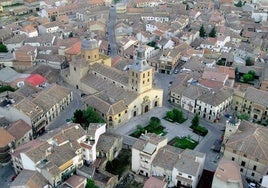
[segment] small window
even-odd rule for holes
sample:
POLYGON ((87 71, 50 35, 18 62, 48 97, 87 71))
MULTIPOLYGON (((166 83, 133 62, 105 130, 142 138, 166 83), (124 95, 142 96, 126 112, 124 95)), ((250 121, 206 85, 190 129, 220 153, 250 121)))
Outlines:
POLYGON ((252 173, 251 176, 254 177, 255 175, 255 173, 252 173))
POLYGON ((235 161, 235 159, 236 158, 232 157, 232 161, 235 161))
POLYGON ((245 161, 242 161, 241 164, 241 166, 245 167, 245 163, 246 165, 245 161))
POLYGON ((243 168, 242 169, 241 167, 240 172, 243 172, 243 168))
POLYGON ((253 170, 256 171, 257 166, 255 165, 254 164, 253 170))
POLYGON ((90 58, 90 56, 88 56, 88 61, 90 58))

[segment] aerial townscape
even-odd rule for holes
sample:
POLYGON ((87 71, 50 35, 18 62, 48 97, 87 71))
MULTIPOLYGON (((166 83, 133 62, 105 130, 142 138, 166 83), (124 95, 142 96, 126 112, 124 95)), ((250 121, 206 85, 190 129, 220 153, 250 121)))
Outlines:
POLYGON ((268 0, 0 0, 0 188, 207 188, 268 188, 268 0))

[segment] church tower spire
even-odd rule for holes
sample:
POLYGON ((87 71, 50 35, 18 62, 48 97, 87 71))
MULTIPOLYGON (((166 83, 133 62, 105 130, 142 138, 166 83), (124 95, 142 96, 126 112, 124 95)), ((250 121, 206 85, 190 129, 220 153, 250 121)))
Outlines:
POLYGON ((145 52, 143 48, 142 48, 140 44, 139 47, 137 51, 137 55, 133 63, 129 68, 129 85, 130 89, 139 93, 143 93, 143 92, 148 90, 152 88, 153 70, 151 66, 150 66, 145 58, 145 52))

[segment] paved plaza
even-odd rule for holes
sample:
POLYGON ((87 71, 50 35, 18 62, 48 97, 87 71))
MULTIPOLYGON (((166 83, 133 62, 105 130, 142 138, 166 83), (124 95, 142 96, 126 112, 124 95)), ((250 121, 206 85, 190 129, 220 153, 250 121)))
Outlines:
POLYGON ((185 122, 181 124, 177 123, 172 123, 163 119, 170 108, 164 107, 157 107, 142 115, 135 117, 131 119, 127 122, 123 124, 118 128, 111 131, 119 134, 124 135, 125 142, 130 143, 134 143, 136 139, 132 138, 133 137, 128 136, 136 130, 137 125, 140 125, 144 127, 148 125, 151 117, 158 117, 161 121, 162 126, 166 127, 167 134, 164 136, 167 137, 169 141, 175 137, 180 137, 189 136, 193 139, 200 142, 199 143, 194 150, 206 153, 205 169, 213 171, 217 168, 217 166, 219 159, 219 154, 211 150, 214 142, 219 139, 222 133, 223 125, 221 124, 216 124, 210 123, 200 119, 200 124, 208 129, 208 134, 204 137, 198 135, 192 132, 192 130, 190 127, 193 114, 189 114, 189 118, 185 122))

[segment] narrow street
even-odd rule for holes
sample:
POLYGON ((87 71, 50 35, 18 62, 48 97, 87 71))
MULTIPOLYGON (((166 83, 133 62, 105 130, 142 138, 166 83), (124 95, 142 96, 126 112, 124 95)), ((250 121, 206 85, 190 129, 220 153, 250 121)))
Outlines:
POLYGON ((115 37, 115 33, 116 17, 116 10, 115 6, 111 6, 110 8, 108 24, 107 25, 107 35, 110 48, 110 55, 112 58, 116 56, 117 54, 117 47, 115 37))

